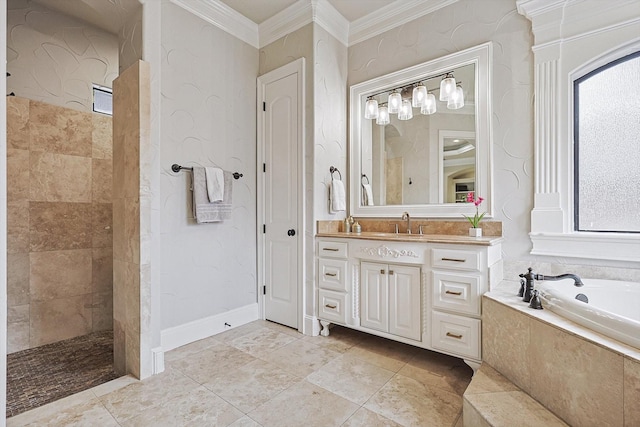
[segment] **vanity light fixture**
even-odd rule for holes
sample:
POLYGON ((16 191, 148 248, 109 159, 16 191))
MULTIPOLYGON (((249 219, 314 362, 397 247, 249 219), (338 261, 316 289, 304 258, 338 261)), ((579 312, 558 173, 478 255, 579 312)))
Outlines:
POLYGON ((425 98, 424 102, 421 108, 421 114, 426 115, 430 115, 435 113, 436 111, 436 100, 435 95, 431 94, 433 93, 428 93, 425 98))
POLYGON ((410 120, 413 116, 413 110, 411 101, 404 99, 402 103, 401 107, 398 113, 398 119, 401 120, 410 120))
POLYGON ((401 92, 394 91, 389 95, 388 100, 388 109, 389 113, 394 114, 400 113, 399 112, 402 105, 402 97, 400 93, 401 92))
POLYGON ((373 99, 374 98, 369 98, 366 103, 365 110, 365 118, 368 119, 377 119, 378 117, 379 111, 378 104, 377 100, 373 99))
POLYGON ((447 109, 461 109, 464 105, 464 94, 461 86, 457 85, 455 89, 451 94, 447 102, 447 109))
POLYGON ((414 87, 412 94, 412 107, 418 108, 423 106, 427 95, 427 90, 425 86, 421 83, 414 87))
POLYGON ((449 73, 445 75, 440 84, 440 93, 439 97, 440 101, 448 101, 451 95, 456 87, 456 81, 452 73, 449 73))
POLYGON ((385 106, 380 106, 378 110, 378 116, 376 119, 376 124, 381 125, 386 125, 390 123, 390 118, 388 108, 385 104, 385 106))

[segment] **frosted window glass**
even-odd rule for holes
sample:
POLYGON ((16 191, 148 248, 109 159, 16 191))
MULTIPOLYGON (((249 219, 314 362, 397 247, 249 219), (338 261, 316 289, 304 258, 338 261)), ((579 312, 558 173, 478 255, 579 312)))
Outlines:
POLYGON ((624 231, 640 232, 640 55, 634 54, 632 58, 612 66, 606 65, 582 80, 576 81, 577 119, 575 131, 577 132, 577 206, 577 229, 583 231, 624 231))
POLYGON ((93 107, 93 111, 105 114, 112 115, 112 93, 110 88, 103 87, 99 86, 94 86, 93 91, 94 98, 93 107))

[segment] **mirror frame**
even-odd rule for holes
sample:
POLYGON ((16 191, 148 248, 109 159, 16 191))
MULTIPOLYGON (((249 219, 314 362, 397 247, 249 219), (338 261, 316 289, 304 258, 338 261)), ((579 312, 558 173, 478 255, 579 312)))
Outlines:
MULTIPOLYGON (((416 217, 453 218, 475 214, 475 207, 469 203, 457 203, 369 206, 361 206, 362 195, 361 176, 362 165, 361 154, 361 140, 371 134, 371 126, 363 127, 364 122, 370 123, 369 119, 364 119, 364 106, 368 95, 406 85, 429 76, 441 74, 464 65, 475 64, 475 79, 476 149, 476 195, 484 198, 483 209, 487 218, 493 217, 493 175, 492 154, 491 71, 492 43, 488 42, 483 44, 360 83, 350 86, 350 130, 349 153, 350 189, 349 193, 350 215, 361 217, 399 217, 405 211, 416 217)), ((439 141, 431 141, 437 148, 439 141)))

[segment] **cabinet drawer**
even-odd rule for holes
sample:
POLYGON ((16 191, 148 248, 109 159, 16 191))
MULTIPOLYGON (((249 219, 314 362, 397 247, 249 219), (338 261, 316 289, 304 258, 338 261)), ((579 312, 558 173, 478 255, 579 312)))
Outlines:
POLYGON ((319 318, 325 320, 344 324, 346 321, 346 294, 343 293, 320 289, 319 292, 319 318))
POLYGON ((323 257, 347 258, 347 250, 348 244, 346 242, 322 241, 318 241, 318 256, 323 257))
POLYGON ((481 356, 480 342, 481 324, 480 320, 433 311, 432 314, 432 346, 436 349, 442 350, 456 354, 462 357, 466 357, 479 360, 481 356))
POLYGON ((432 274, 432 289, 433 307, 442 309, 455 311, 464 314, 481 315, 480 290, 480 276, 471 274, 453 273, 434 271, 432 274))
POLYGON ((318 286, 322 289, 329 289, 346 292, 346 287, 347 279, 346 281, 347 261, 345 260, 326 259, 322 258, 318 260, 318 286))
POLYGON ((432 250, 432 266, 435 268, 441 268, 461 270, 467 270, 478 271, 480 263, 480 256, 479 252, 469 250, 451 249, 436 249, 438 248, 432 250))

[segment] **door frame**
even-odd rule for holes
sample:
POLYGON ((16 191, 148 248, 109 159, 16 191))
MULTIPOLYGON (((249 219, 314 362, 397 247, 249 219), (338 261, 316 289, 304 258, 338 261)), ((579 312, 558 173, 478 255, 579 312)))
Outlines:
POLYGON ((297 185, 296 190, 298 194, 297 219, 297 247, 298 273, 297 277, 298 295, 297 311, 298 325, 298 331, 303 333, 305 289, 304 284, 305 273, 304 252, 306 240, 306 225, 304 219, 305 205, 304 201, 305 175, 305 116, 305 58, 302 57, 276 69, 257 77, 257 95, 256 99, 257 127, 257 151, 256 155, 257 199, 257 289, 259 312, 259 317, 265 321, 265 305, 266 299, 262 290, 265 285, 265 264, 266 240, 263 231, 263 224, 265 224, 265 180, 262 166, 266 159, 265 150, 265 127, 263 105, 265 94, 265 88, 267 84, 292 74, 297 74, 298 106, 298 126, 297 185))

